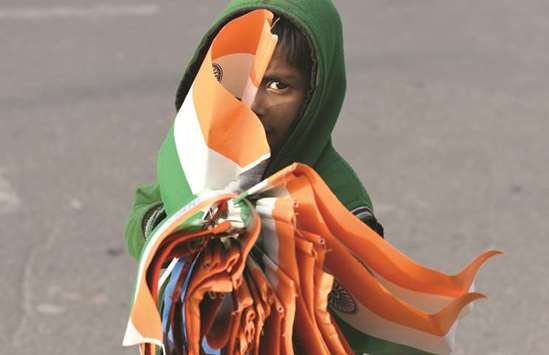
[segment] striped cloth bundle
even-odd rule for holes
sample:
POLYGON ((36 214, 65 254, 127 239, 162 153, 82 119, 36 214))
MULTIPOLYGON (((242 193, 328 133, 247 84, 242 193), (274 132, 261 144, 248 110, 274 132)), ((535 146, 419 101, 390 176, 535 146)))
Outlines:
POLYGON ((489 251, 479 256, 457 275, 447 275, 417 264, 380 237, 345 208, 313 169, 296 163, 243 191, 238 191, 239 180, 269 157, 269 148, 260 122, 249 108, 276 45, 276 38, 270 31, 273 15, 268 10, 255 10, 229 22, 215 37, 182 107, 160 151, 158 159, 158 178, 168 217, 152 232, 141 253, 124 346, 139 345, 141 353, 149 355, 161 351, 168 354, 350 354, 352 350, 334 315, 361 333, 429 352, 442 354, 451 352, 458 319, 465 314, 471 302, 484 296, 473 291, 475 275, 484 261, 500 252, 489 251))

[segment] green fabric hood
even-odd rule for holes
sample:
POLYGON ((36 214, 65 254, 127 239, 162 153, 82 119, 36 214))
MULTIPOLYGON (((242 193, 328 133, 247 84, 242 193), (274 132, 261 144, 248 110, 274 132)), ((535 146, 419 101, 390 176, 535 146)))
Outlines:
POLYGON ((331 145, 331 134, 339 114, 345 95, 346 85, 342 30, 339 14, 330 0, 233 0, 216 19, 208 32, 204 35, 185 72, 176 94, 176 109, 180 108, 212 40, 220 29, 229 21, 249 11, 260 8, 268 9, 276 14, 283 15, 289 19, 306 34, 313 52, 315 67, 311 80, 312 93, 305 110, 277 154, 273 156, 265 173, 265 177, 294 162, 301 162, 314 167, 325 149, 331 145))

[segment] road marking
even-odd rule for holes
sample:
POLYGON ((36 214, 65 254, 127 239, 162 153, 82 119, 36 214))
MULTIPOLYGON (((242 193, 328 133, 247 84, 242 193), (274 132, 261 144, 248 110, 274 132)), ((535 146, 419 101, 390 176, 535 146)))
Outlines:
POLYGON ((59 19, 80 18, 115 17, 120 16, 150 16, 159 13, 159 7, 154 4, 117 5, 107 4, 102 4, 100 5, 84 7, 65 6, 42 8, 0 8, 0 20, 6 19, 21 20, 59 19))
POLYGON ((61 314, 66 312, 66 308, 62 306, 51 304, 39 304, 36 308, 37 311, 42 314, 47 315, 56 315, 61 314))
POLYGON ((2 170, 0 172, 0 215, 6 214, 17 211, 20 205, 20 200, 14 189, 6 178, 4 178, 2 170))

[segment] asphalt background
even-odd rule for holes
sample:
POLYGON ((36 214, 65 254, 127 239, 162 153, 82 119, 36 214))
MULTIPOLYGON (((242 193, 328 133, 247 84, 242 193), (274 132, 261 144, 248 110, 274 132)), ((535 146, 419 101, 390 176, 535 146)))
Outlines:
MULTIPOLYGON (((477 285, 490 299, 478 302, 473 312, 460 324, 456 354, 544 354, 549 344, 549 305, 547 215, 549 208, 549 99, 549 3, 545 0, 473 0, 451 1, 417 0, 335 0, 344 22, 349 93, 333 137, 337 148, 352 164, 369 190, 389 240, 418 261, 453 274, 488 247, 504 250, 507 255, 490 261, 481 271, 477 285)), ((137 350, 121 348, 136 263, 124 252, 123 226, 135 186, 154 179, 155 154, 174 116, 173 96, 183 67, 200 37, 226 2, 219 0, 93 2, 81 0, 1 0, 0 13, 0 354, 133 354, 137 350)))

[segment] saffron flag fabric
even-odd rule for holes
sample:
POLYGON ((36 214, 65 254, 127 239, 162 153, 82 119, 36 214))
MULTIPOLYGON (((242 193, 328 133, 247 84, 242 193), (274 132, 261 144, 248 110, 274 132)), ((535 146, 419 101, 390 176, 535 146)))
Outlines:
POLYGON ((270 152, 262 126, 250 107, 276 45, 276 37, 270 33, 273 14, 266 10, 255 10, 231 21, 215 37, 191 88, 159 153, 158 174, 162 197, 168 215, 147 240, 140 257, 130 313, 123 344, 127 346, 138 345, 142 354, 256 354, 352 354, 353 350, 335 320, 336 316, 358 332, 430 353, 445 354, 452 352, 458 319, 466 314, 472 301, 485 297, 474 289, 475 275, 484 262, 500 252, 490 251, 481 254, 456 275, 447 275, 416 263, 383 239, 346 209, 314 170, 306 165, 294 164, 251 187, 241 189, 243 177, 269 157, 270 152))
POLYGON ((199 193, 208 190, 217 190, 227 188, 227 182, 235 181, 240 176, 270 157, 270 151, 262 124, 250 108, 253 99, 276 46, 277 38, 270 31, 273 14, 265 10, 255 10, 228 23, 216 36, 176 117, 174 124, 161 148, 158 160, 158 179, 164 204, 167 212, 171 214, 178 210, 199 193))

